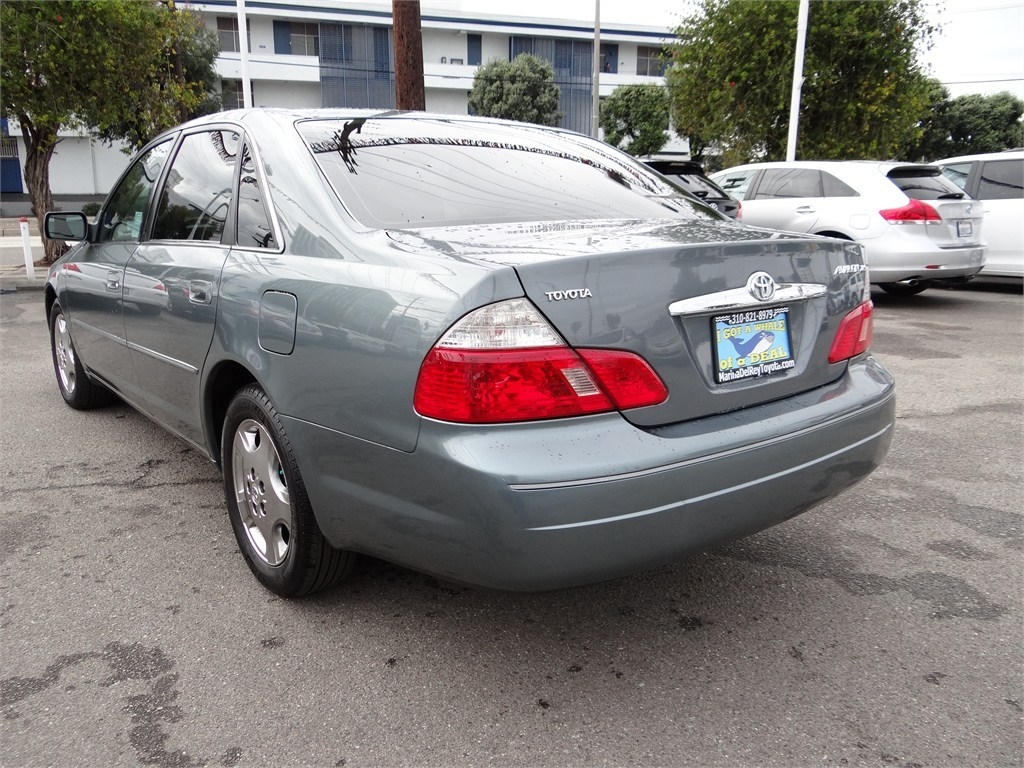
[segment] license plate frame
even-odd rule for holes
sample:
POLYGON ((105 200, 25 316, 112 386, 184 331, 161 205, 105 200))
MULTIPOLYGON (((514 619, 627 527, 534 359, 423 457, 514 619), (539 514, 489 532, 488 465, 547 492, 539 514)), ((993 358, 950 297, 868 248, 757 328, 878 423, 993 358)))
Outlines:
POLYGON ((793 351, 791 337, 791 315, 789 306, 776 306, 713 315, 710 319, 711 344, 714 358, 714 379, 716 384, 725 384, 743 380, 763 378, 782 374, 795 368, 797 362, 793 351))
POLYGON ((956 220, 956 228, 957 236, 962 238, 965 237, 969 237, 973 236, 973 221, 969 220, 956 220))

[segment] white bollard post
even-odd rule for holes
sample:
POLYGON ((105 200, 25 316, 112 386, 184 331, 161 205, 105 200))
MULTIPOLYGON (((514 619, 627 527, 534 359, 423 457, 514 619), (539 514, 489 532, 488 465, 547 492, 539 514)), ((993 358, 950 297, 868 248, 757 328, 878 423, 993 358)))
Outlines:
POLYGON ((30 239, 28 221, 27 217, 20 217, 19 221, 27 276, 31 280, 35 280, 34 261, 30 239))

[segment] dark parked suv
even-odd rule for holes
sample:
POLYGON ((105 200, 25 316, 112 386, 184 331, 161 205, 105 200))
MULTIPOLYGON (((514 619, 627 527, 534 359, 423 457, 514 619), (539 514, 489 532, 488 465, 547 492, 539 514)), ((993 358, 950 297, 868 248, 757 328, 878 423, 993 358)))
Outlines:
POLYGON ((741 219, 741 203, 723 190, 706 176, 703 168, 699 163, 691 161, 659 160, 649 160, 644 163, 668 178, 674 183, 703 201, 713 208, 734 219, 741 219))

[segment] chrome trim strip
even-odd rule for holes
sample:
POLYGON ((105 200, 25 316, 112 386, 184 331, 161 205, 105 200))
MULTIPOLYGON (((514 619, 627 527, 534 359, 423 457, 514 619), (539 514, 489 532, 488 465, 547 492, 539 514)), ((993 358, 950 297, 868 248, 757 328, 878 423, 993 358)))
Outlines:
POLYGON ((528 528, 529 531, 546 531, 571 529, 614 522, 652 515, 711 499, 768 482, 841 455, 860 446, 877 439, 893 428, 891 423, 874 434, 813 460, 758 479, 696 497, 653 508, 617 516, 566 524, 528 528))
POLYGON ((128 341, 127 345, 130 350, 138 352, 155 359, 169 364, 177 368, 193 374, 198 374, 199 370, 198 368, 182 361, 162 354, 150 349, 128 341))
POLYGON ((127 342, 125 338, 116 335, 72 317, 71 324, 80 328, 101 336, 122 346, 126 346, 127 342))
POLYGON ((747 287, 732 289, 674 302, 667 307, 671 316, 699 315, 717 312, 743 310, 773 304, 804 300, 826 296, 828 288, 824 285, 804 283, 778 284, 774 294, 768 302, 760 301, 752 296, 747 287))

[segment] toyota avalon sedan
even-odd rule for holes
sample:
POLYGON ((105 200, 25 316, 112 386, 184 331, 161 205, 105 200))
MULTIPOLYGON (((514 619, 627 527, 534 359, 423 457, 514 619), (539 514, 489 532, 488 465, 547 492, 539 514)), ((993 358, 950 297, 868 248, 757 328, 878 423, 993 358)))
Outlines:
POLYGON ((140 151, 91 223, 80 213, 49 213, 45 236, 77 242, 49 271, 45 299, 57 385, 68 406, 87 410, 119 397, 220 465, 228 517, 248 566, 267 589, 294 597, 332 586, 350 572, 356 552, 375 556, 448 579, 510 590, 544 590, 599 581, 658 566, 784 521, 840 493, 874 471, 888 450, 894 424, 894 381, 870 352, 872 315, 867 271, 858 244, 736 226, 620 151, 564 130, 485 119, 395 112, 249 110, 210 115, 161 135, 140 151))

